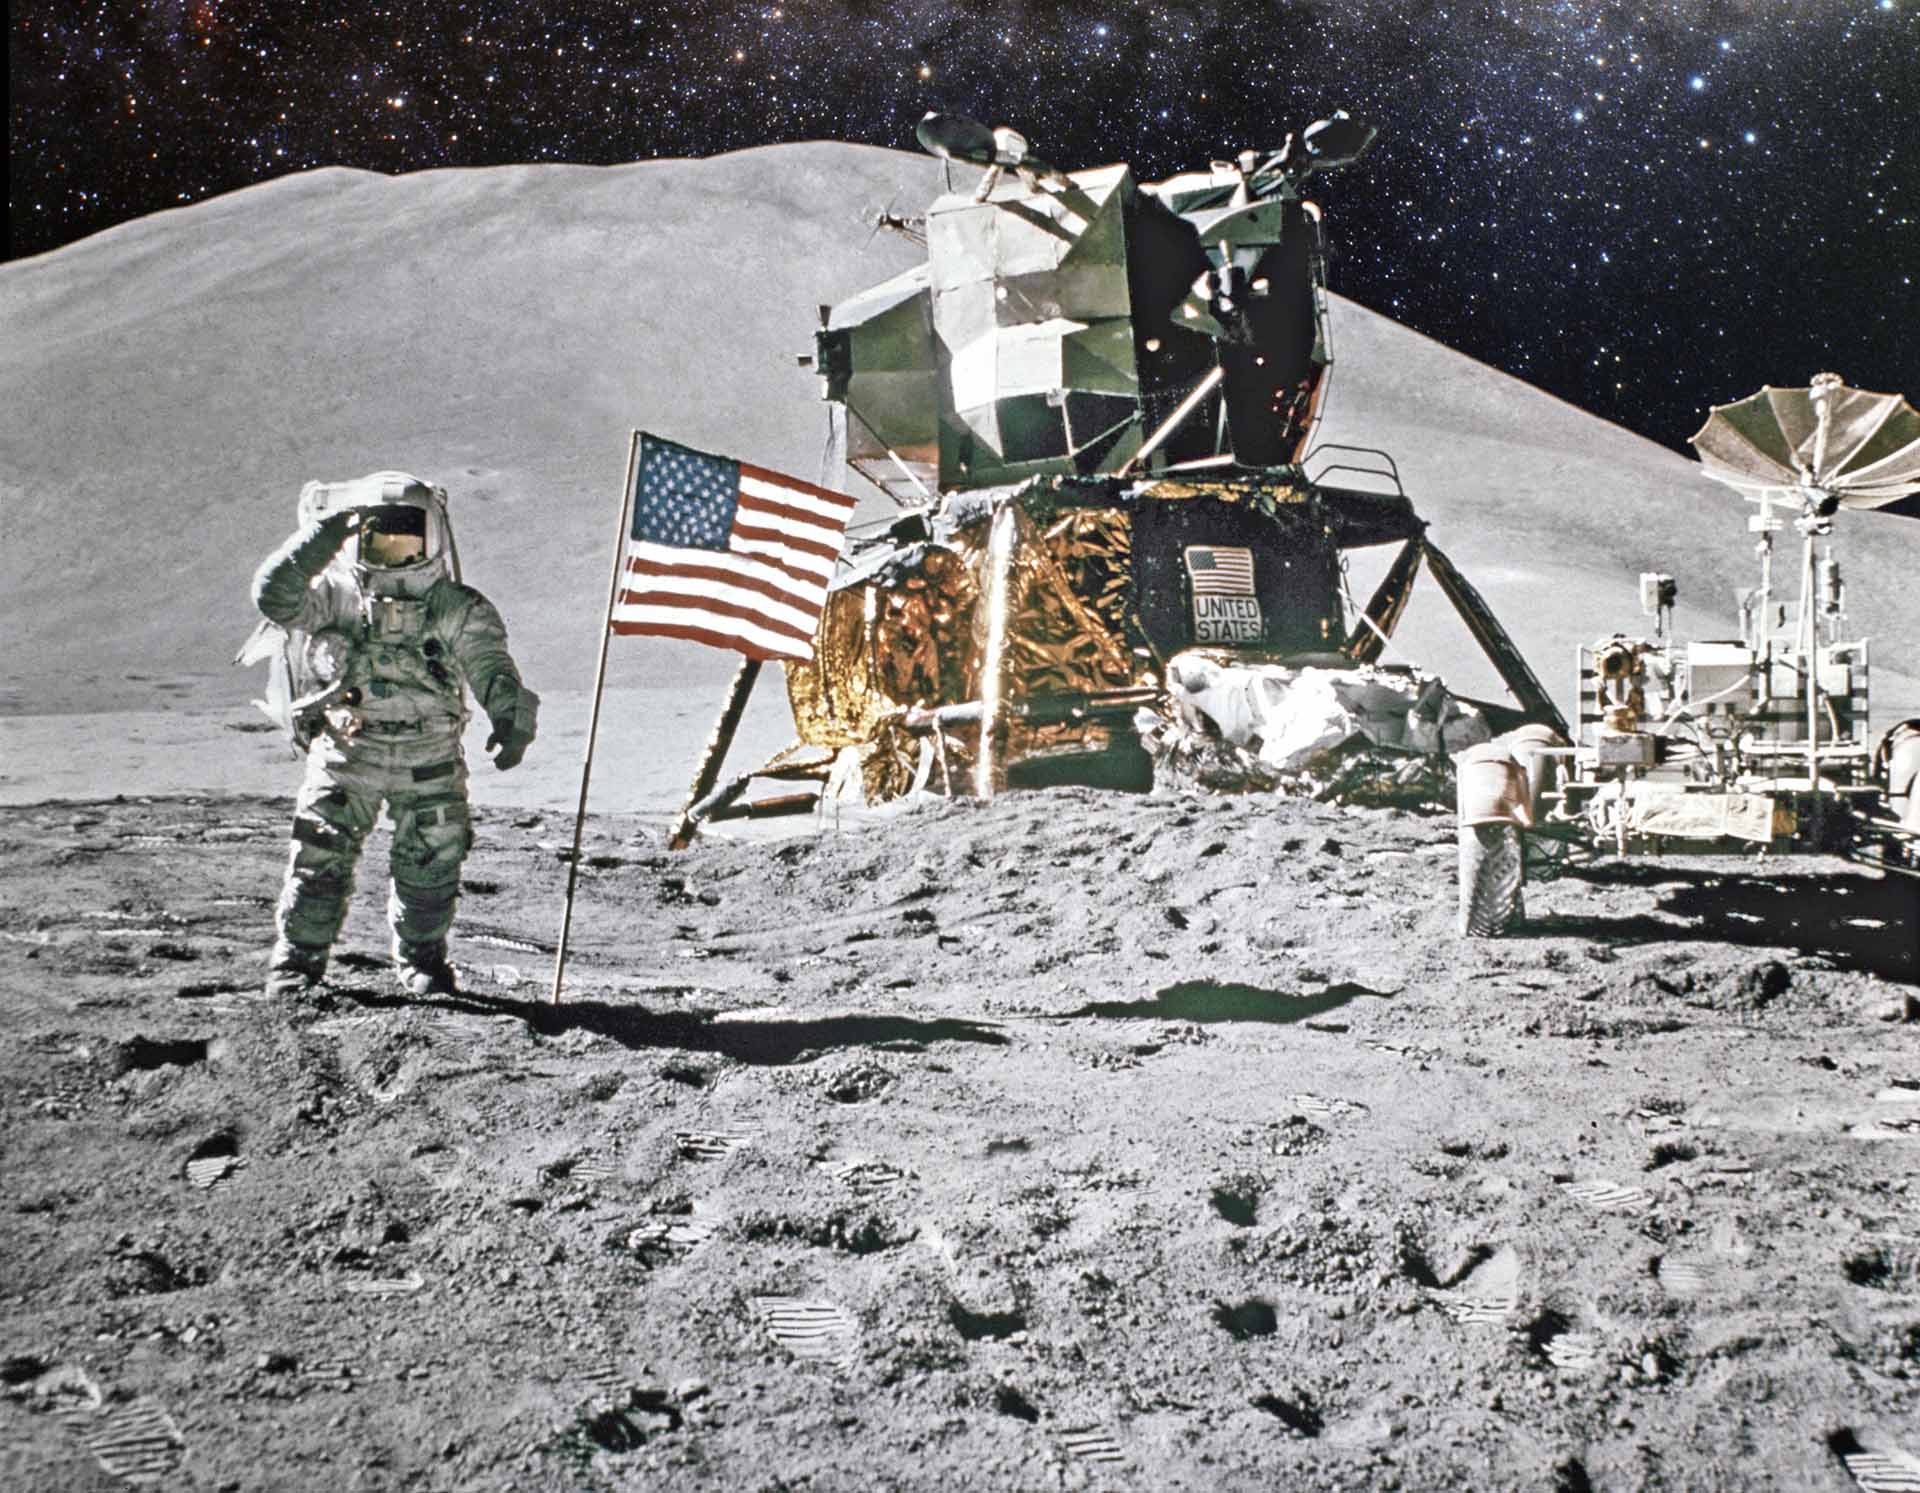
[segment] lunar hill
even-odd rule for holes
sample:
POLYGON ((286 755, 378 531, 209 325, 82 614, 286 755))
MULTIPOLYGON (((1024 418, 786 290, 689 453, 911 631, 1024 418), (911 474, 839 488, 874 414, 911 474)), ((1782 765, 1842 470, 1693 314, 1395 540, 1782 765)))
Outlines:
MULTIPOLYGON (((812 143, 614 168, 533 166, 383 176, 338 168, 308 172, 117 227, 60 250, 0 268, 0 494, 9 542, 0 547, 0 630, 7 640, 2 794, 13 801, 100 791, 274 790, 287 766, 272 737, 240 733, 257 680, 227 664, 252 622, 246 591, 252 567, 290 529, 299 485, 398 465, 449 486, 467 576, 501 605, 526 675, 548 698, 547 737, 504 791, 511 801, 564 803, 573 796, 628 431, 634 425, 808 477, 817 473, 826 423, 813 378, 793 357, 809 348, 818 307, 897 272, 921 251, 873 225, 880 209, 914 212, 940 190, 941 166, 923 156, 812 143), (112 711, 124 724, 95 730, 48 718, 112 711)), ((1682 635, 1729 636, 1732 589, 1753 579, 1741 503, 1682 458, 1344 300, 1333 301, 1334 378, 1321 439, 1387 451, 1436 540, 1480 586, 1552 692, 1568 699, 1573 648, 1613 629, 1639 631, 1636 573, 1659 567, 1680 578, 1682 635)), ((637 807, 672 797, 694 750, 659 735, 702 736, 730 660, 708 650, 649 641, 617 647, 608 806, 637 807), (653 724, 618 735, 639 712, 653 724)), ((1841 527, 1855 629, 1875 637, 1877 720, 1920 709, 1920 684, 1892 675, 1920 650, 1920 525, 1851 514, 1841 527)), ((1401 658, 1435 667, 1468 693, 1499 688, 1439 598, 1423 585, 1400 632, 1401 658)), ((765 688, 741 751, 785 739, 784 705, 765 688)), ((1357 557, 1354 590, 1363 595, 1388 552, 1357 557)), ((1329 182, 1325 208, 1338 241, 1339 184, 1329 182)))

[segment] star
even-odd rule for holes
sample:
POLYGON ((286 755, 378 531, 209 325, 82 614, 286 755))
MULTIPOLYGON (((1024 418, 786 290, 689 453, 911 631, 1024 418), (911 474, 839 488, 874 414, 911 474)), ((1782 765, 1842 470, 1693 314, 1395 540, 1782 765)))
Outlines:
POLYGON ((1381 127, 1380 144, 1364 162, 1313 182, 1334 252, 1332 287, 1458 349, 1661 441, 1680 445, 1704 408, 1760 386, 1801 381, 1843 348, 1850 380, 1915 392, 1909 267, 1920 260, 1920 163, 1897 124, 1920 116, 1920 9, 1888 0, 1792 5, 1541 3, 1381 0, 1363 7, 1287 2, 1261 8, 1258 28, 1225 0, 1156 4, 953 5, 950 0, 716 0, 700 7, 636 0, 617 14, 517 0, 392 0, 373 10, 243 7, 189 0, 135 6, 20 0, 10 10, 9 254, 41 253, 130 218, 288 173, 335 164, 382 171, 549 161, 613 163, 825 138, 912 150, 911 123, 930 107, 957 111, 1025 133, 1041 157, 1069 169, 1125 160, 1145 182, 1264 146, 1341 106, 1381 127), (1641 354, 1628 374, 1592 368, 1592 346, 1632 343, 1641 354))

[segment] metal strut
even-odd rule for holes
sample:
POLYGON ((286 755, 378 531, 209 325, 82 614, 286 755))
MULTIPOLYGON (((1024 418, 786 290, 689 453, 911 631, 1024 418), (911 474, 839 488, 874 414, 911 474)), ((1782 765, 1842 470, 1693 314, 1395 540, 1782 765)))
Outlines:
POLYGON ((1551 726, 1564 739, 1573 740, 1564 718, 1486 602, 1446 556, 1430 540, 1419 540, 1426 560, 1436 580, 1529 719, 1551 726))
POLYGON ((1344 651, 1359 663, 1371 663, 1378 660, 1404 612, 1422 562, 1422 540, 1417 537, 1406 542, 1376 589, 1346 643, 1344 651))

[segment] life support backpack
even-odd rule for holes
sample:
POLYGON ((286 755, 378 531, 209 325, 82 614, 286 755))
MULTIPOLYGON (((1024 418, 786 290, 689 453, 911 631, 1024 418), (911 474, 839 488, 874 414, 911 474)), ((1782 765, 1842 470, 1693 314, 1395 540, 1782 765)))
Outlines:
MULTIPOLYGON (((310 633, 300 628, 287 628, 263 617, 235 656, 235 664, 250 666, 264 662, 269 669, 263 697, 253 702, 283 733, 296 754, 303 754, 321 727, 323 713, 343 682, 355 640, 336 626, 310 633)), ((301 490, 297 510, 298 527, 304 531, 334 513, 393 504, 422 508, 427 514, 426 554, 420 562, 406 572, 388 572, 421 592, 439 579, 461 580, 457 549, 448 517, 446 490, 403 472, 385 471, 342 482, 308 481, 301 490)), ((323 573, 351 583, 364 594, 369 588, 368 571, 359 563, 358 538, 348 540, 323 573)))

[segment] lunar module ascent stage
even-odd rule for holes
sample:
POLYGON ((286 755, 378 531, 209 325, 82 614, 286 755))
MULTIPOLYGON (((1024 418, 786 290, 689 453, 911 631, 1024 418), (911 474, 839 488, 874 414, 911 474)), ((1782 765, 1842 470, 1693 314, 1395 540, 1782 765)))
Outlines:
POLYGON ((810 358, 830 410, 829 482, 843 460, 903 511, 854 531, 816 632, 814 662, 786 666, 798 742, 762 768, 716 789, 719 762, 753 676, 743 668, 675 837, 682 844, 703 820, 803 810, 823 801, 883 802, 918 788, 951 794, 1074 781, 1146 788, 1155 773, 1140 727, 1206 671, 1239 664, 1339 671, 1338 684, 1389 702, 1371 740, 1437 760, 1469 717, 1477 738, 1531 721, 1564 733, 1561 716, 1479 594, 1429 539, 1386 453, 1311 444, 1331 362, 1322 215, 1302 191, 1313 176, 1355 163, 1374 142, 1375 129, 1338 113, 1267 149, 1157 183, 1137 183, 1125 164, 1061 173, 1036 157, 1019 134, 936 113, 919 124, 919 143, 945 163, 947 189, 922 216, 880 218, 925 247, 923 264, 827 308, 810 358), (1460 614, 1515 698, 1461 706, 1428 676, 1377 663, 1424 565, 1460 614), (1399 553, 1367 605, 1343 604, 1346 550, 1398 543, 1399 553), (813 783, 812 790, 746 799, 753 778, 813 783))

